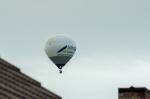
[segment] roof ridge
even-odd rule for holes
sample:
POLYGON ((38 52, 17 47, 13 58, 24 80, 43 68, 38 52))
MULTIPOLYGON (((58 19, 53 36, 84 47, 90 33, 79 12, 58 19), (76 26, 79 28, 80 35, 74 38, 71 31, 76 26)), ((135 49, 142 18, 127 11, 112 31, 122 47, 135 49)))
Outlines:
POLYGON ((22 74, 22 77, 30 82, 34 83, 36 85, 41 86, 41 83, 30 77, 22 72, 21 71, 20 69, 16 67, 12 64, 1 58, 0 59, 0 64, 2 64, 6 66, 1 67, 3 66, 0 65, 0 68, 3 68, 4 69, 5 67, 5 71, 8 67, 8 71, 15 70, 11 72, 15 73, 14 72, 21 74, 19 75, 21 76, 22 74))
POLYGON ((14 71, 20 72, 20 69, 16 66, 15 66, 9 62, 8 62, 0 57, 0 64, 2 64, 6 66, 11 69, 16 70, 14 71))
MULTIPOLYGON (((21 71, 19 68, 15 67, 16 66, 12 64, 1 58, 0 59, 0 78, 1 76, 0 81, 1 79, 0 84, 0 88, 3 88, 4 91, 4 89, 9 93, 4 93, 4 96, 5 94, 8 98, 7 94, 9 95, 13 94, 18 97, 18 96, 26 98, 29 97, 27 98, 33 97, 45 99, 49 97, 51 97, 51 99, 63 99, 60 96, 43 87, 40 82, 37 81, 33 78, 29 76, 22 72, 21 71), (32 96, 31 92, 32 93, 34 94, 32 96), (24 95, 26 94, 27 96, 24 95), (18 87, 17 85, 18 83, 18 87), (24 89, 24 93, 23 91, 24 89), (31 93, 29 93, 30 91, 31 93), (27 88, 28 87, 30 88, 27 88)), ((0 92, 1 94, 1 89, 0 92)), ((12 97, 11 95, 10 97, 12 97)))

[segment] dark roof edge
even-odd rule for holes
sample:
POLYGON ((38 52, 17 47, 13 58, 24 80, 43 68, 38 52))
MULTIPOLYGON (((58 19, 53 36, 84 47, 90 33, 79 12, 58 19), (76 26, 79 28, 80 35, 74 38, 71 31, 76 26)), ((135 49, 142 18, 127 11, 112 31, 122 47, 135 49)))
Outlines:
POLYGON ((22 75, 26 76, 27 77, 33 81, 32 83, 34 83, 36 85, 41 86, 41 83, 32 78, 24 73, 23 74, 19 68, 16 68, 18 67, 14 65, 4 59, 0 58, 0 64, 2 64, 7 67, 7 68, 12 69, 17 72, 18 72, 22 75))
POLYGON ((145 87, 134 87, 132 86, 128 88, 117 88, 119 89, 119 93, 126 92, 149 92, 150 94, 150 90, 145 87))
POLYGON ((9 62, 5 60, 0 57, 0 64, 2 64, 8 67, 9 68, 14 70, 20 72, 20 69, 18 68, 16 68, 18 67, 9 62))

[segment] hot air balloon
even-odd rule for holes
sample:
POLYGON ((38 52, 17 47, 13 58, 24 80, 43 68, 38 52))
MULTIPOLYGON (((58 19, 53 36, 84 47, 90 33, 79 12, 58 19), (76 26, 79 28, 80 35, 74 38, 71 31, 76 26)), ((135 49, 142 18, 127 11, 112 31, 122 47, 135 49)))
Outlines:
POLYGON ((67 37, 63 36, 56 36, 52 38, 51 38, 46 42, 45 51, 50 60, 59 68, 59 72, 62 73, 62 69, 66 64, 72 57, 74 54, 76 50, 76 46, 74 41, 67 37))

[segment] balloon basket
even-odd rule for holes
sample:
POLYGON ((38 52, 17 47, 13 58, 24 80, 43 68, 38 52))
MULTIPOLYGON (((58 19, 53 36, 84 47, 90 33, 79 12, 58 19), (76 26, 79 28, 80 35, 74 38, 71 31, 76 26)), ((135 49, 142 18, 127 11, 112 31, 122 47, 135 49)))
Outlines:
POLYGON ((62 74, 62 70, 60 68, 59 73, 62 74))

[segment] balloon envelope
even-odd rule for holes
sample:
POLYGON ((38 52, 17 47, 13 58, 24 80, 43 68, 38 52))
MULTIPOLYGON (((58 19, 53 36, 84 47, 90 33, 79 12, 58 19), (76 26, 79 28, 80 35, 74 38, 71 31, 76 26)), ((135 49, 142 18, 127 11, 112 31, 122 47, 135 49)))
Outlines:
POLYGON ((51 60, 52 60, 55 65, 60 69, 62 69, 63 66, 71 59, 74 54, 76 50, 76 46, 74 41, 67 37, 63 36, 55 36, 57 37, 50 38, 47 42, 45 48, 46 53, 50 59, 51 60))

